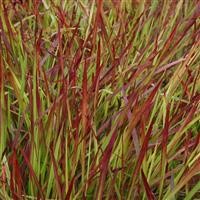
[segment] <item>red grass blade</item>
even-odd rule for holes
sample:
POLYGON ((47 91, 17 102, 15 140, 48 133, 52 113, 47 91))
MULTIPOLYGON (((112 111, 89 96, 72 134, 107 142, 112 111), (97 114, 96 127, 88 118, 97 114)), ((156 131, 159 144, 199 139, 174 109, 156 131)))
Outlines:
POLYGON ((38 179, 37 178, 37 177, 28 158, 23 150, 22 149, 20 150, 25 162, 29 169, 30 175, 30 176, 33 180, 35 183, 40 195, 39 196, 43 199, 45 199, 45 195, 44 194, 41 186, 38 179))
POLYGON ((146 135, 145 136, 140 152, 138 158, 135 169, 134 170, 132 177, 132 188, 133 186, 136 178, 138 173, 139 173, 144 157, 146 154, 148 148, 148 144, 149 142, 150 136, 152 132, 154 121, 152 121, 150 125, 146 135))
POLYGON ((63 199, 62 187, 61 186, 61 181, 60 177, 58 173, 58 167, 54 156, 53 147, 53 143, 51 143, 50 148, 50 154, 53 166, 55 176, 56 184, 57 189, 58 193, 60 199, 63 199))
POLYGON ((148 200, 155 200, 156 199, 155 196, 151 190, 151 189, 145 175, 143 171, 144 170, 141 170, 142 178, 146 192, 146 193, 148 200))

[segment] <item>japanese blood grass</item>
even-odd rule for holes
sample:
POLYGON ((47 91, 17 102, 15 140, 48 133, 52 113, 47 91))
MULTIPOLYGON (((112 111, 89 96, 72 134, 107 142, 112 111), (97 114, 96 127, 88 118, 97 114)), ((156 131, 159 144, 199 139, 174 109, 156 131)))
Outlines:
POLYGON ((0 140, 1 176, 0 199, 57 199, 61 200, 76 199, 184 199, 200 199, 199 173, 200 169, 200 103, 200 1, 148 0, 135 1, 129 0, 73 0, 63 1, 59 0, 19 1, 0 0, 0 140))

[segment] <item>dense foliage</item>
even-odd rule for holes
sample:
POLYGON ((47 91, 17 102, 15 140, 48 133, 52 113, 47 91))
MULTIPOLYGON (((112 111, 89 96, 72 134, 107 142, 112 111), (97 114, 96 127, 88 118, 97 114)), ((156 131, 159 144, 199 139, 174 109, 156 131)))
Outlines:
POLYGON ((200 198, 200 68, 200 2, 195 0, 72 0, 0 0, 0 156, 1 160, 0 167, 1 176, 0 199, 57 199, 61 200, 92 199, 114 199, 147 199, 151 200, 190 199, 200 198))

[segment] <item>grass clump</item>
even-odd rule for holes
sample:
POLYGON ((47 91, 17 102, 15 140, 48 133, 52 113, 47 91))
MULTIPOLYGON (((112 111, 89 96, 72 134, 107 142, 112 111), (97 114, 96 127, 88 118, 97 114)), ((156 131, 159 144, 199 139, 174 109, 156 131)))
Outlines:
POLYGON ((183 199, 188 200, 200 197, 199 173, 200 169, 200 151, 199 147, 200 121, 199 103, 200 99, 200 5, 199 1, 171 1, 143 0, 139 1, 101 0, 70 0, 12 1, 0 0, 0 134, 1 181, 0 194, 0 199, 99 199, 183 199))

